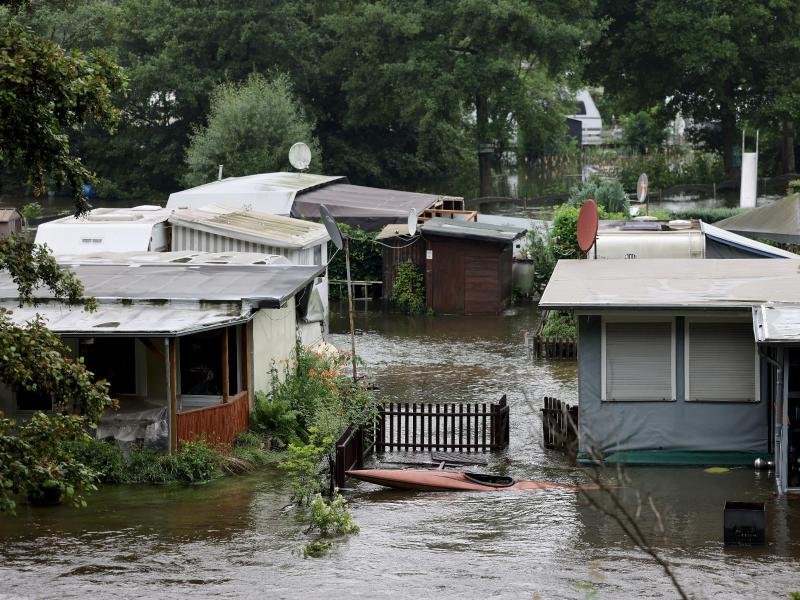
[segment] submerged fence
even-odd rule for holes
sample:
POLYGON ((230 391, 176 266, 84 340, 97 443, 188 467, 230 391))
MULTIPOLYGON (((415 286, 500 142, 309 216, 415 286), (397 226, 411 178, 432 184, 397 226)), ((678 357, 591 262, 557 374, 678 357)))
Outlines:
POLYGON ((564 450, 571 453, 577 450, 578 406, 571 406, 553 397, 545 397, 542 412, 543 438, 545 448, 564 450))
POLYGON ((496 403, 390 403, 382 407, 379 412, 375 447, 377 451, 414 451, 421 450, 467 452, 484 452, 506 448, 509 442, 509 409, 505 395, 496 403))

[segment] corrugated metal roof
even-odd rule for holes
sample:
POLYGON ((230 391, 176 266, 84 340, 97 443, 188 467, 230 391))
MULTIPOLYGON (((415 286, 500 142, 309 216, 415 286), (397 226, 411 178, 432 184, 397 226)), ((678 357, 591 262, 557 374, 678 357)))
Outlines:
MULTIPOLYGON (((248 301, 259 307, 274 308, 280 307, 287 300, 325 271, 325 266, 189 265, 180 264, 158 265, 146 264, 129 266, 125 265, 91 264, 73 266, 69 268, 84 285, 86 295, 105 302, 115 300, 192 300, 214 302, 233 302, 248 301)), ((0 273, 0 300, 15 300, 18 296, 18 288, 7 274, 0 273)), ((50 299, 53 294, 48 290, 38 289, 35 293, 35 298, 50 299)))
POLYGON ((408 222, 404 223, 397 223, 385 225, 378 234, 375 239, 378 240, 389 239, 401 236, 409 236, 408 222))
POLYGON ((326 229, 322 224, 254 211, 239 211, 219 205, 212 205, 198 209, 178 209, 170 218, 171 224, 250 242, 260 243, 276 247, 303 249, 317 245, 330 239, 326 229))
POLYGON ((11 302, 2 302, 0 306, 8 310, 10 319, 16 324, 24 324, 39 315, 44 318, 49 329, 61 335, 90 335, 94 336, 109 335, 181 335, 248 321, 251 317, 250 310, 238 303, 225 303, 211 304, 191 303, 163 305, 137 304, 101 304, 95 312, 87 312, 77 307, 70 308, 59 303, 40 304, 34 307, 26 306, 21 308, 11 302))
POLYGON ((744 212, 715 223, 717 227, 749 237, 769 239, 784 243, 800 243, 800 194, 793 194, 773 203, 744 212))
POLYGON ((319 205, 326 205, 333 217, 343 221, 358 225, 367 230, 376 230, 388 223, 404 222, 412 209, 418 214, 437 203, 440 197, 435 195, 359 186, 342 183, 335 183, 314 190, 298 192, 291 213, 293 217, 308 219, 319 219, 320 212, 319 205))
POLYGON ((285 257, 278 255, 249 252, 204 252, 189 250, 164 252, 100 252, 92 254, 62 255, 57 256, 57 261, 63 265, 100 264, 134 265, 149 264, 207 264, 258 265, 286 265, 293 264, 285 257))
POLYGON ((755 337, 757 342, 776 343, 800 343, 800 304, 789 304, 779 305, 763 304, 753 308, 753 321, 755 337))
POLYGON ((108 207, 96 208, 79 217, 67 216, 44 223, 39 227, 50 226, 61 226, 84 227, 88 225, 103 224, 109 225, 114 224, 135 224, 139 225, 150 224, 150 225, 166 221, 172 212, 172 210, 153 205, 143 205, 130 208, 108 207))
POLYGON ((788 260, 739 259, 635 259, 594 261, 584 260, 560 260, 539 303, 540 308, 555 309, 574 309, 745 308, 768 302, 794 302, 800 298, 800 275, 797 262, 788 260))
POLYGON ((442 218, 433 218, 423 224, 421 228, 422 235, 431 235, 509 243, 527 233, 525 228, 512 225, 462 221, 442 218))

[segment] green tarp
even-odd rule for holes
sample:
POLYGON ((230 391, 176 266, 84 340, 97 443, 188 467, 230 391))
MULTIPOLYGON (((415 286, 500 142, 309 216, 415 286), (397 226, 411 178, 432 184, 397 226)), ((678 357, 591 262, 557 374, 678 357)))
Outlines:
POLYGON ((757 239, 767 239, 782 243, 789 243, 796 244, 800 243, 800 194, 793 194, 776 202, 738 214, 718 222, 714 223, 715 226, 738 234, 757 239))

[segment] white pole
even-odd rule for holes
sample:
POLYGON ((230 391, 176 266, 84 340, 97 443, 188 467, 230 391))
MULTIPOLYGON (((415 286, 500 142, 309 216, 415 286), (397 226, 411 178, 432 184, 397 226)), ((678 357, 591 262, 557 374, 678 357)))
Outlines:
POLYGON ((221 163, 218 167, 218 180, 222 180, 223 176, 223 166, 221 163))

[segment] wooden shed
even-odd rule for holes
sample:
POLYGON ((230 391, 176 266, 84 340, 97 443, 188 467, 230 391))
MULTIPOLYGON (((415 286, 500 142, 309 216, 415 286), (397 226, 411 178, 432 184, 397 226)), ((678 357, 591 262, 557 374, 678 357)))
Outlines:
POLYGON ((22 217, 16 208, 10 208, 0 207, 0 239, 22 232, 23 228, 23 221, 22 217))
POLYGON ((513 242, 525 234, 525 229, 511 226, 489 224, 434 218, 424 224, 420 230, 426 245, 425 267, 427 307, 438 314, 497 314, 510 305, 512 292, 512 272, 513 242))

